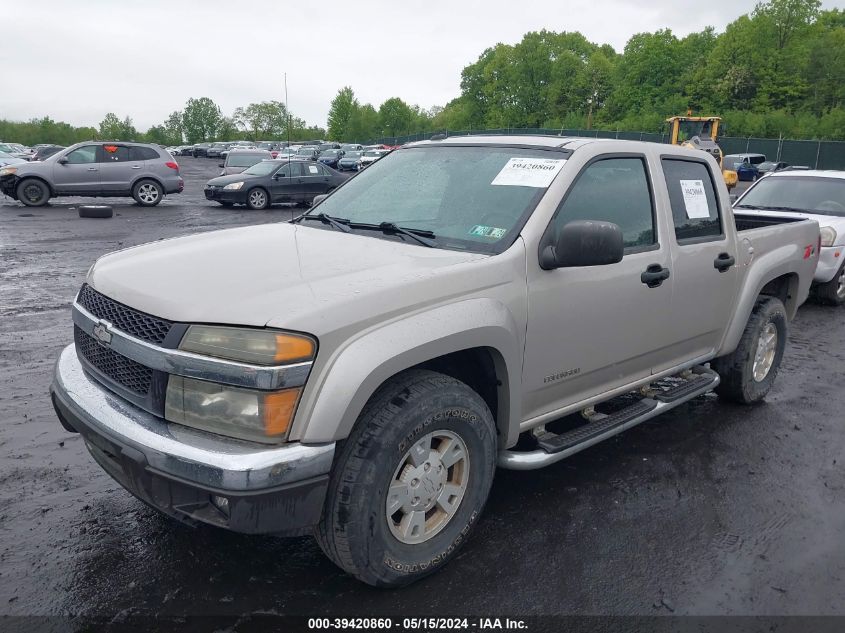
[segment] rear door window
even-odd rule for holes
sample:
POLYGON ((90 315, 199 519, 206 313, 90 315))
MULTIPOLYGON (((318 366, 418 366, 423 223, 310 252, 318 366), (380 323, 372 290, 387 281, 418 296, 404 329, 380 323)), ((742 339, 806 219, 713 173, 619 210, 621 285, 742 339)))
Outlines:
POLYGON ((102 147, 101 162, 107 163, 118 162, 125 162, 130 160, 130 152, 128 147, 114 144, 104 144, 102 147))
POLYGON ((711 172, 707 165, 698 161, 663 158, 662 163, 671 205, 677 243, 718 240, 723 236, 722 222, 717 198, 711 172))
POLYGON ((136 146, 129 147, 130 153, 129 151, 130 160, 136 161, 147 160, 154 160, 160 158, 160 156, 156 150, 150 147, 136 146))

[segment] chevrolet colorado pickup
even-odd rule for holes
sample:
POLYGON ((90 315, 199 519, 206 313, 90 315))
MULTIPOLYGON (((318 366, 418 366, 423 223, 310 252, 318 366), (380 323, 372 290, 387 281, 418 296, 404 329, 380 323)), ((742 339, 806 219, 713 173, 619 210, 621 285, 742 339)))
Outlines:
POLYGON ((753 404, 766 396, 778 372, 791 319, 808 294, 818 260, 819 226, 814 220, 733 214, 717 162, 704 152, 648 143, 552 137, 476 137, 434 140, 408 145, 377 162, 291 222, 218 231, 140 246, 103 256, 92 266, 72 308, 75 342, 60 353, 51 392, 63 428, 81 433, 95 461, 142 501, 187 524, 203 522, 246 533, 313 534, 328 557, 353 576, 375 586, 402 586, 438 569, 453 557, 480 517, 497 468, 532 469, 547 466, 711 390, 730 400, 753 404))

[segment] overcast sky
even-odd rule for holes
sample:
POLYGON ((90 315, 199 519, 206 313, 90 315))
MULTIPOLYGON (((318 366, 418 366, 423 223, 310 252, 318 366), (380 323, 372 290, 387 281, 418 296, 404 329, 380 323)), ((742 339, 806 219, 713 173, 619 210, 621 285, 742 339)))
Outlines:
MULTIPOLYGON (((351 85, 360 101, 378 105, 392 95, 425 108, 444 104, 459 94, 460 71, 496 42, 515 43, 530 30, 579 31, 593 42, 610 44, 619 52, 632 34, 667 27, 680 36, 711 25, 721 31, 728 22, 753 9, 755 0, 653 0, 644 3, 627 0, 450 0, 357 0, 353 1, 217 0, 17 0, 2 3, 0 118, 23 120, 46 115, 78 125, 96 125, 109 110, 121 117, 129 115, 140 130, 159 123, 191 97, 210 96, 228 116, 236 107, 253 102, 284 99, 283 76, 287 71, 290 110, 310 124, 325 125, 330 100, 342 86, 351 85)), ((845 7, 845 0, 824 0, 824 8, 845 7)))

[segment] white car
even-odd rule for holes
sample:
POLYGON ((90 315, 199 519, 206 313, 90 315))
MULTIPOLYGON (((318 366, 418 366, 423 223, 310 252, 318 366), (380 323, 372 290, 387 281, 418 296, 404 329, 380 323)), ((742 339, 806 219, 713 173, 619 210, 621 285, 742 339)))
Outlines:
POLYGON ((750 215, 807 218, 815 220, 819 223, 821 236, 821 252, 814 280, 818 298, 827 304, 838 305, 845 303, 845 171, 809 170, 785 170, 768 175, 760 179, 745 192, 734 204, 734 208, 750 215))
POLYGON ((368 166, 390 152, 390 150, 380 149, 365 150, 359 160, 360 168, 362 169, 368 166))

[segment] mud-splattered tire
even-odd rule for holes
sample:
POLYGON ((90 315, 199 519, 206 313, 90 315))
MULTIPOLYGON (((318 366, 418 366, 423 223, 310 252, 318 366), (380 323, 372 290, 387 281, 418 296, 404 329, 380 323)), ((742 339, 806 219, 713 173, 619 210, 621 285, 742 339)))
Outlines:
POLYGON ((453 557, 468 536, 483 510, 494 477, 497 441, 494 419, 484 400, 466 384, 442 374, 425 370, 409 370, 387 381, 369 400, 334 464, 322 518, 315 535, 323 551, 338 566, 365 583, 382 588, 407 585, 439 569, 453 557))
POLYGON ((737 348, 732 354, 714 360, 710 365, 721 376, 721 383, 715 390, 720 397, 737 403, 750 404, 763 400, 771 388, 776 378, 785 348, 788 329, 785 307, 779 299, 772 297, 761 297, 756 302, 737 348))
POLYGON ((834 276, 832 280, 826 283, 820 284, 816 287, 816 296, 819 302, 826 305, 841 306, 845 301, 845 261, 834 276))
POLYGON ((113 207, 106 205, 80 205, 78 208, 78 214, 80 218, 109 218, 113 217, 113 207))

